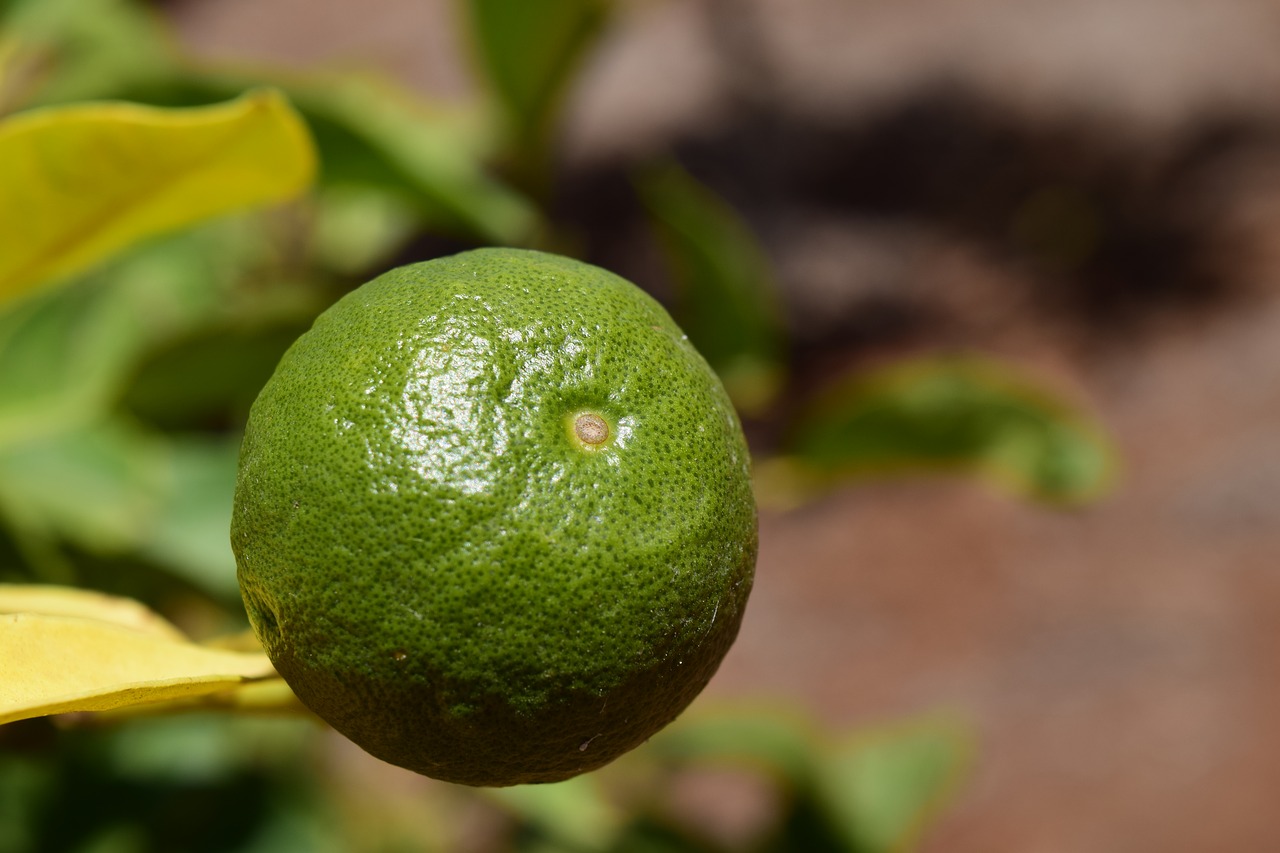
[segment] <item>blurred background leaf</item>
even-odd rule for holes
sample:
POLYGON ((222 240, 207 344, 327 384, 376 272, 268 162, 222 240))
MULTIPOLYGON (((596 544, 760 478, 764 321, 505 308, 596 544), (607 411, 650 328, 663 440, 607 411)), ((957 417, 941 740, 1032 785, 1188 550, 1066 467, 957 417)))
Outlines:
POLYGON ((272 323, 262 316, 247 322, 231 318, 221 321, 211 320, 175 339, 161 343, 139 355, 118 400, 124 410, 148 424, 169 431, 205 431, 229 428, 244 422, 257 391, 264 384, 288 346, 308 327, 302 318, 282 316, 272 323))
POLYGON ((0 377, 0 447, 93 419, 105 411, 131 360, 145 340, 139 320, 142 301, 137 291, 121 280, 116 287, 78 288, 43 294, 0 315, 0 362, 6 366, 0 377))
POLYGON ((1047 391, 1043 385, 993 360, 968 357, 927 359, 898 363, 851 378, 821 396, 797 421, 782 464, 791 470, 764 469, 765 478, 789 476, 800 489, 819 488, 847 478, 937 472, 958 472, 985 476, 1018 494, 1047 503, 1073 505, 1097 498, 1112 483, 1115 453, 1102 431, 1077 409, 1047 391))
MULTIPOLYGON (((5 31, 18 48, 14 65, 27 65, 22 101, 31 106, 88 100, 119 99, 173 107, 203 105, 225 100, 257 85, 278 88, 304 116, 319 152, 321 188, 344 190, 336 198, 349 202, 357 190, 375 203, 411 216, 412 230, 439 229, 479 243, 523 244, 540 228, 539 212, 520 194, 488 174, 484 165, 503 143, 475 106, 432 104, 391 81, 372 74, 301 73, 261 68, 245 71, 199 64, 182 56, 159 16, 145 6, 125 0, 54 0, 48 4, 24 1, 8 15, 5 31)), ((326 231, 367 257, 371 246, 357 239, 368 229, 349 234, 326 231)), ((340 247, 324 243, 329 257, 340 257, 345 268, 353 266, 340 247)))
POLYGON ((502 118, 505 156, 510 160, 516 182, 541 195, 548 189, 547 161, 552 130, 566 93, 583 61, 610 18, 612 0, 545 0, 536 4, 515 0, 465 0, 465 10, 479 67, 497 102, 502 118))
POLYGON ((168 449, 168 488, 165 497, 137 545, 139 555, 169 569, 200 589, 208 591, 224 601, 233 602, 239 598, 234 559, 229 547, 227 532, 230 526, 236 467, 240 443, 238 435, 206 438, 186 438, 170 441, 168 449))
POLYGON ((297 332, 323 304, 313 289, 298 288, 268 222, 256 215, 225 219, 159 240, 120 257, 64 289, 34 295, 0 313, 0 362, 6 366, 0 377, 0 445, 102 415, 113 406, 152 351, 205 332, 206 327, 242 330, 241 335, 266 334, 254 330, 282 327, 297 332))
POLYGON ((230 604, 239 600, 227 535, 240 423, 279 356, 323 304, 321 292, 297 287, 285 259, 272 246, 270 224, 256 214, 174 235, 131 252, 72 286, 35 295, 0 316, 0 469, 0 516, 38 580, 70 580, 62 543, 98 556, 135 556, 230 604))
POLYGON ((623 817, 601 787, 595 775, 583 775, 555 784, 519 786, 489 790, 487 794, 513 815, 546 836, 551 849, 598 851, 609 850, 621 829, 623 817))
POLYGON ((679 289, 677 318, 695 345, 719 374, 736 406, 748 417, 764 414, 782 387, 785 376, 782 336, 770 262, 749 227, 730 206, 674 163, 643 170, 634 182, 659 236, 679 289))
MULTIPOLYGON (((289 719, 230 718, 226 715, 195 714, 124 722, 109 729, 71 729, 59 731, 39 753, 10 748, 0 753, 0 849, 17 853, 81 853, 92 850, 137 851, 313 851, 324 853, 352 850, 358 839, 345 837, 310 764, 298 761, 298 754, 313 737, 314 727, 289 719)), ((5 727, 0 732, 25 727, 38 738, 46 722, 34 721, 5 727)))
POLYGON ((7 75, 0 79, 0 115, 18 105, 33 106, 120 97, 120 93, 170 76, 182 61, 176 44, 170 39, 160 18, 149 6, 124 0, 13 0, 0 10, 0 31, 12 46, 7 75))
MULTIPOLYGON (((244 71, 228 68, 178 67, 168 76, 117 92, 116 96, 172 106, 213 103, 253 85, 270 85, 286 95, 308 124, 319 155, 318 202, 322 215, 331 199, 336 203, 365 202, 364 210, 376 209, 383 224, 392 216, 401 240, 428 230, 478 244, 526 244, 544 225, 541 212, 524 194, 491 174, 487 163, 498 155, 502 141, 475 105, 443 105, 420 97, 388 79, 371 74, 300 73, 277 70, 244 71)), ((369 253, 388 239, 381 233, 371 235, 363 222, 351 233, 327 230, 323 236, 338 239, 342 245, 320 247, 324 257, 340 257, 342 267, 352 269, 354 260, 343 251, 352 249, 376 262, 379 258, 369 253), (372 245, 358 239, 370 235, 379 239, 372 245)))
POLYGON ((0 298, 12 298, 42 284, 83 270, 135 242, 216 215, 295 196, 310 184, 316 159, 306 126, 277 92, 253 92, 225 105, 181 111, 165 111, 123 103, 45 108, 10 118, 0 124, 0 298))
POLYGON ((433 107, 385 80, 348 76, 294 83, 284 88, 308 121, 316 137, 323 163, 322 180, 326 186, 361 187, 410 203, 420 216, 419 228, 442 229, 484 243, 517 245, 528 241, 539 225, 539 213, 524 197, 488 174, 484 162, 495 146, 473 114, 433 107))
POLYGON ((954 721, 939 718, 899 722, 885 728, 860 731, 824 757, 818 779, 818 797, 849 848, 860 853, 888 853, 912 849, 919 835, 955 788, 972 760, 973 746, 969 732, 954 721))
POLYGON ((0 504, 6 517, 30 533, 46 538, 63 538, 94 551, 111 552, 135 546, 145 537, 147 530, 168 495, 168 461, 163 444, 118 421, 105 420, 8 446, 0 457, 0 504))
POLYGON ((690 714, 654 739, 653 751, 666 761, 723 764, 760 769, 792 787, 807 785, 813 774, 820 749, 820 732, 815 724, 794 711, 747 706, 740 708, 723 707, 690 714))

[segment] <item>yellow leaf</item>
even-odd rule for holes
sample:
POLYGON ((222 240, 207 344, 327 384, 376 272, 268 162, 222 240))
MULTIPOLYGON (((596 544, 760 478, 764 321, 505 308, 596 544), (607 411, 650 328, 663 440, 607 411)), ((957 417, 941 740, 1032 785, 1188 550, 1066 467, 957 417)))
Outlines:
POLYGON ((206 640, 202 643, 205 647, 244 652, 253 651, 262 651, 262 646, 253 630, 245 630, 233 634, 225 635, 206 640))
POLYGON ((265 654, 223 651, 174 640, 97 619, 60 615, 22 613, 0 615, 0 724, 31 717, 76 711, 99 711, 217 693, 248 681, 271 678, 276 675, 265 654))
POLYGON ((317 168, 314 149, 304 122, 277 91, 258 89, 224 105, 170 110, 125 103, 99 103, 37 109, 0 121, 0 302, 83 270, 139 240, 233 210, 285 200, 307 188, 317 168))
POLYGON ((0 614, 26 613, 95 619, 179 642, 185 642, 186 638, 177 628, 161 616, 135 600, 72 587, 49 585, 0 584, 0 614))
POLYGON ((109 722, 146 716, 168 715, 193 711, 216 711, 251 714, 257 716, 305 717, 320 722, 301 702, 282 678, 274 677, 260 680, 243 682, 228 689, 193 697, 186 697, 175 700, 120 708, 96 714, 91 722, 109 722))

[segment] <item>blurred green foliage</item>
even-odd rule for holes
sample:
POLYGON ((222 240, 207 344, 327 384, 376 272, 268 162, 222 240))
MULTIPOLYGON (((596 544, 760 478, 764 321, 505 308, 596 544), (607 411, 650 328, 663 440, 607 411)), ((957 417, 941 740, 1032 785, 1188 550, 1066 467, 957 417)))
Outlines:
POLYGON ((932 716, 836 737, 793 711, 715 708, 692 712, 641 750, 596 773, 555 784, 477 791, 421 780, 406 799, 393 794, 361 800, 358 810, 340 805, 354 794, 323 757, 310 752, 316 725, 306 721, 197 714, 127 720, 109 726, 56 729, 48 720, 27 721, 0 730, 0 846, 8 853, 70 853, 82 851, 388 851, 447 851, 461 845, 466 826, 450 825, 449 814, 469 809, 487 827, 490 849, 576 853, 733 850, 886 853, 907 848, 938 811, 968 767, 973 747, 965 730, 953 720, 932 716), (730 837, 711 831, 679 808, 679 786, 709 771, 752 784, 758 807, 730 837), (759 750, 754 738, 774 745, 759 750))
POLYGON ((544 0, 535 4, 519 0, 471 0, 462 4, 470 26, 471 40, 482 74, 494 98, 504 140, 504 160, 515 181, 539 197, 549 191, 549 170, 555 118, 577 72, 608 20, 612 5, 611 0, 544 0))
MULTIPOLYGON (((249 405, 284 349, 334 298, 386 266, 422 234, 469 244, 572 245, 543 207, 555 181, 553 151, 559 110, 612 14, 608 0, 561 0, 535 5, 514 0, 458 0, 484 91, 475 104, 444 108, 372 77, 237 70, 199 65, 181 53, 154 9, 136 0, 8 0, 0 5, 0 116, 42 106, 115 98, 172 107, 219 103, 260 85, 281 91, 306 122, 321 164, 311 195, 277 208, 229 215, 137 244, 55 287, 0 305, 0 581, 79 584, 138 597, 200 636, 244 628, 227 534, 239 433, 249 405)), ((527 851, 885 851, 906 849, 944 803, 972 758, 969 737, 954 720, 925 719, 846 735, 829 733, 793 713, 722 710, 691 714, 615 767, 559 785, 479 793, 429 785, 408 807, 394 798, 345 809, 352 792, 320 769, 312 722, 196 714, 108 723, 34 720, 0 728, 0 851, 449 850, 462 813, 476 807, 501 829, 494 848, 527 851), (741 774, 766 793, 758 817, 741 839, 717 837, 683 819, 669 800, 681 780, 711 768, 741 774)), ((676 317, 726 380, 744 416, 783 438, 757 449, 762 504, 794 504, 860 477, 923 473, 982 473, 1032 499, 1067 505, 1096 496, 1111 477, 1112 452, 1098 429, 1039 385, 991 361, 933 359, 833 382, 813 400, 794 399, 786 327, 769 260, 745 219, 678 165, 665 160, 637 168, 634 185, 677 284, 676 317)))
POLYGON ((780 392, 784 376, 781 317, 769 262, 745 222, 726 204, 675 164, 656 164, 637 175, 636 186, 664 246, 681 293, 678 310, 684 330, 722 378, 739 409, 747 416, 765 417, 780 392))
POLYGON ((1017 493, 1049 503, 1078 506, 1096 498, 1108 484, 1113 463, 1107 443, 1097 427, 1019 373, 990 359, 944 357, 907 361, 849 379, 817 399, 797 419, 789 446, 793 461, 810 480, 831 482, 857 475, 955 470, 986 476, 1017 493))
POLYGON ((192 851, 337 851, 355 849, 340 842, 335 821, 324 807, 325 796, 308 767, 296 761, 311 733, 296 721, 191 715, 134 721, 109 728, 42 732, 42 721, 10 725, 39 744, 40 749, 18 748, 0 739, 0 849, 17 853, 28 851, 192 851))

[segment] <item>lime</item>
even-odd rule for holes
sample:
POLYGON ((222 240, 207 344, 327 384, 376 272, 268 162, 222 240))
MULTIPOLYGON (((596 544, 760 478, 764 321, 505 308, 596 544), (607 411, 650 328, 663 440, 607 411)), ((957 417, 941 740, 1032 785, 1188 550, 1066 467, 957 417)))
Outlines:
POLYGON ((738 632, 753 576, 758 541, 747 450, 737 416, 716 376, 661 307, 634 285, 602 269, 555 255, 524 250, 484 249, 395 269, 343 297, 294 343, 252 407, 242 448, 231 532, 243 597, 254 630, 280 673, 306 705, 365 750, 386 761, 450 782, 492 786, 560 780, 599 767, 646 740, 678 715, 707 684, 738 632))

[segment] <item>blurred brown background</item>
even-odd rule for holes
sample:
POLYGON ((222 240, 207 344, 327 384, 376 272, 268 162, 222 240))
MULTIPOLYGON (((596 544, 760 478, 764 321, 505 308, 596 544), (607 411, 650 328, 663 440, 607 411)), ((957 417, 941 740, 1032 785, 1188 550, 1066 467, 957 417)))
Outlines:
MULTIPOLYGON (((1272 0, 968 0, 640 0, 628 4, 574 93, 563 133, 561 215, 580 229, 589 257, 654 288, 652 246, 620 188, 631 163, 668 151, 729 200, 758 231, 778 272, 800 383, 816 386, 836 371, 908 352, 961 349, 999 354, 1021 363, 1098 415, 1122 449, 1124 470, 1114 494, 1088 509, 1066 513, 1022 504, 973 482, 938 479, 854 486, 798 511, 764 511, 758 584, 741 638, 709 691, 716 700, 788 698, 842 729, 942 707, 972 720, 981 737, 974 776, 923 845, 926 851, 1056 853, 1280 849, 1280 686, 1280 336, 1280 4, 1272 0)), ((444 0, 188 0, 164 6, 196 54, 251 63, 385 69, 432 97, 461 101, 474 86, 444 0)), ((727 788, 706 799, 706 821, 750 822, 750 793, 727 788)))

